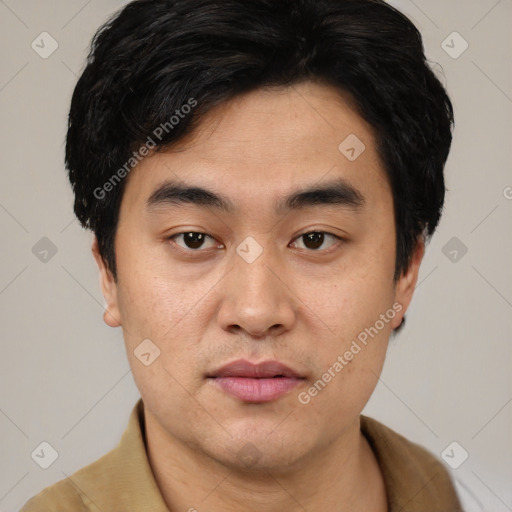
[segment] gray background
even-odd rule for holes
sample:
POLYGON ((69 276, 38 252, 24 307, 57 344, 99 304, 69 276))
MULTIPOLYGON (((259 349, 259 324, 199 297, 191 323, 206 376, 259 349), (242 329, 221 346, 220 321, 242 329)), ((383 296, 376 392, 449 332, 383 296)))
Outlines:
MULTIPOLYGON (((0 511, 15 511, 36 492, 98 458, 116 445, 126 425, 129 413, 139 395, 127 363, 120 329, 109 329, 102 321, 103 304, 96 267, 90 252, 92 235, 82 230, 72 214, 72 196, 63 165, 64 138, 70 97, 93 33, 105 18, 127 2, 119 0, 0 0, 0 30, 2 65, 0 69, 1 151, 0 225, 2 236, 0 295, 2 354, 0 361, 0 436, 1 442, 0 511), (45 440, 60 454, 48 469, 42 469, 30 455, 45 440), (44 52, 51 48, 44 30, 58 42, 58 49, 45 60, 31 48, 33 40, 44 52), (48 241, 39 242, 44 236, 51 240, 58 252, 41 253, 48 241)), ((448 452, 451 464, 461 460, 462 448, 470 457, 452 473, 472 510, 512 511, 512 341, 512 184, 511 161, 512 131, 511 0, 396 0, 391 3, 407 13, 423 34, 427 54, 451 94, 456 114, 455 139, 446 169, 448 192, 444 216, 426 255, 405 330, 391 343, 382 379, 365 411, 438 455, 455 440, 460 444, 448 452), (464 47, 464 39, 470 45, 464 53, 453 59, 464 47)))

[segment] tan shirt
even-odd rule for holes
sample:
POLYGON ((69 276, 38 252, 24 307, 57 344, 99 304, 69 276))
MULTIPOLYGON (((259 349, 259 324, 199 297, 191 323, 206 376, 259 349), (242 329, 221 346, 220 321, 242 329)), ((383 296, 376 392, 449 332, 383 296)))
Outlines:
MULTIPOLYGON (((93 463, 79 470, 70 476, 46 488, 26 503, 19 512, 168 512, 150 467, 145 446, 143 399, 139 399, 132 410, 129 421, 118 446, 93 463)), ((389 512, 463 512, 448 473, 442 464, 422 447, 411 442, 375 420, 361 415, 361 429, 374 451, 382 471, 388 496, 389 512)))

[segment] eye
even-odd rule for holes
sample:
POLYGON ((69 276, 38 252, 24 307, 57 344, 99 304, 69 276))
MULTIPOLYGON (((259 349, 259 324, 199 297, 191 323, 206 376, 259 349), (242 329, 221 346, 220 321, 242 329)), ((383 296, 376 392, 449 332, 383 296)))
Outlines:
POLYGON ((197 252, 198 249, 207 249, 212 248, 220 246, 219 245, 214 238, 204 233, 198 232, 185 232, 179 233, 168 238, 171 240, 179 247, 183 249, 197 252))
POLYGON ((335 235, 326 232, 318 231, 314 231, 312 232, 304 233, 295 239, 291 244, 293 247, 309 249, 315 251, 321 249, 328 249, 334 245, 339 241, 343 239, 335 235), (327 246, 322 247, 326 241, 329 241, 330 239, 332 243, 327 246))

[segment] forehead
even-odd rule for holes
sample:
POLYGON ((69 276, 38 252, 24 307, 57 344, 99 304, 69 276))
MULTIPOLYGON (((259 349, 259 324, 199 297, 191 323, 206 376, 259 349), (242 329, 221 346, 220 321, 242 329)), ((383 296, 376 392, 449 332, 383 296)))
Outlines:
POLYGON ((146 158, 129 174, 123 203, 145 202, 154 192, 156 187, 166 181, 182 182, 187 185, 199 185, 212 190, 222 191, 235 201, 274 201, 290 191, 338 178, 342 178, 371 197, 374 192, 384 188, 389 192, 387 180, 377 152, 373 130, 357 113, 349 96, 329 86, 308 82, 291 87, 276 89, 260 89, 240 96, 215 108, 203 117, 197 129, 167 150, 146 158))

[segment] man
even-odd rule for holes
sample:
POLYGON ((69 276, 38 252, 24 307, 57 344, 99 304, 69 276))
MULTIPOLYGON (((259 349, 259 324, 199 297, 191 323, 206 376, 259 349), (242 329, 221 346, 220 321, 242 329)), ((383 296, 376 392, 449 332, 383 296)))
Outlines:
POLYGON ((122 328, 132 373, 141 394, 119 446, 99 460, 45 490, 27 503, 22 511, 296 511, 451 512, 462 510, 447 471, 430 453, 361 413, 379 379, 390 335, 400 327, 413 294, 426 242, 437 226, 444 199, 443 169, 451 145, 452 106, 443 88, 426 63, 419 33, 407 18, 380 0, 186 0, 139 0, 129 4, 96 34, 87 66, 76 86, 70 111, 65 160, 75 195, 75 212, 84 227, 94 230, 93 254, 98 265, 106 304, 105 323, 122 328))

